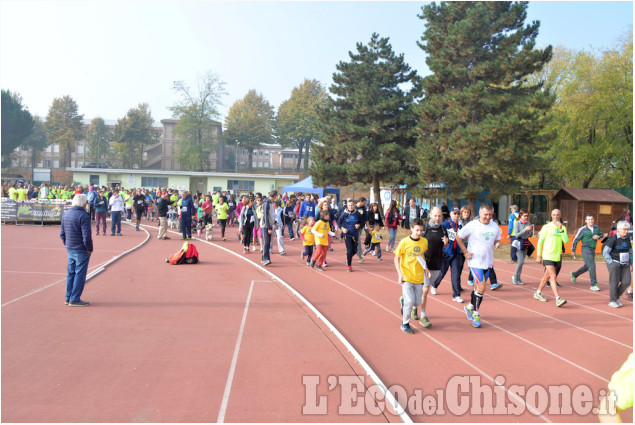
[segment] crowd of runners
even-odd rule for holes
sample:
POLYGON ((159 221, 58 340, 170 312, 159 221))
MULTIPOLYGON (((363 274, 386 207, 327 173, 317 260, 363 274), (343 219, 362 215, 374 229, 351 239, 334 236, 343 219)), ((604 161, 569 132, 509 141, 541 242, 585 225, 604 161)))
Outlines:
MULTIPOLYGON (((214 233, 220 231, 220 240, 225 241, 231 228, 231 236, 240 240, 243 254, 259 251, 263 266, 270 265, 275 241, 278 255, 286 255, 285 244, 299 239, 303 247, 301 257, 307 266, 322 272, 328 267, 327 256, 335 241, 340 240, 346 248, 346 271, 353 272, 353 258, 362 263, 371 255, 377 261, 382 261, 382 251, 394 253, 394 262, 402 292, 400 303, 403 331, 411 334, 410 319, 418 320, 424 328, 431 325, 427 310, 427 295, 434 294, 449 270, 451 274, 452 301, 463 304, 461 276, 467 260, 469 293, 465 314, 475 327, 481 327, 481 306, 487 282, 491 291, 502 287, 493 268, 494 250, 500 245, 501 228, 493 219, 494 211, 491 205, 482 204, 475 218, 467 206, 449 208, 445 205, 423 211, 412 198, 403 209, 393 200, 384 214, 377 203, 368 203, 364 197, 348 199, 339 206, 335 197, 310 194, 249 193, 242 195, 220 191, 206 194, 168 188, 126 189, 89 186, 59 186, 3 185, 2 194, 16 201, 61 199, 69 200, 78 194, 84 194, 88 202, 87 210, 95 224, 95 235, 121 236, 121 221, 134 222, 137 231, 142 221, 157 222, 159 229, 158 239, 168 239, 167 228, 179 229, 183 240, 192 239, 192 234, 214 241, 214 233), (411 234, 397 243, 396 239, 398 227, 410 230, 411 234), (388 230, 388 239, 384 248, 382 232, 388 230), (105 223, 108 215, 111 219, 110 233, 105 223)), ((511 281, 515 285, 524 285, 522 278, 523 266, 536 250, 536 261, 544 266, 544 273, 533 298, 546 303, 544 287, 551 287, 557 308, 567 303, 559 292, 557 278, 561 268, 564 246, 570 239, 558 209, 551 211, 551 221, 541 228, 536 248, 529 240, 534 228, 527 211, 513 205, 509 218, 509 229, 511 262, 517 265, 511 281)), ((620 299, 624 292, 632 301, 632 245, 629 233, 632 220, 628 209, 609 233, 603 233, 595 223, 593 215, 586 215, 586 225, 577 231, 572 248, 575 253, 576 244, 581 243, 584 266, 569 275, 573 284, 581 274, 588 272, 592 290, 599 291, 595 271, 596 243, 603 243, 602 253, 609 271, 609 307, 622 307, 620 299)))

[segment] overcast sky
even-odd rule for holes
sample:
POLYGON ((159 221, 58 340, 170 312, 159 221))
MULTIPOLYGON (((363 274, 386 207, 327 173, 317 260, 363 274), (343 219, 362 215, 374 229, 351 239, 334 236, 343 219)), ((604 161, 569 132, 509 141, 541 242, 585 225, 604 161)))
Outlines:
MULTIPOLYGON (((416 45, 424 30, 423 21, 418 18, 423 2, 314 2, 116 1, 58 1, 0 0, 0 87, 20 93, 24 103, 33 114, 45 116, 54 98, 69 95, 78 103, 80 111, 88 119, 100 116, 107 120, 115 120, 140 103, 149 103, 155 121, 172 117, 168 109, 178 99, 171 85, 177 79, 195 87, 198 77, 209 71, 216 73, 227 85, 220 118, 223 122, 229 107, 251 89, 256 89, 276 107, 290 96, 291 90, 305 79, 316 79, 329 88, 336 63, 346 59, 357 42, 368 43, 373 32, 389 38, 395 52, 404 54, 407 63, 421 75, 428 75, 424 52, 416 45)), ((529 2, 528 21, 539 20, 541 24, 538 46, 561 45, 573 49, 597 50, 614 47, 621 36, 633 28, 633 2, 529 2)))

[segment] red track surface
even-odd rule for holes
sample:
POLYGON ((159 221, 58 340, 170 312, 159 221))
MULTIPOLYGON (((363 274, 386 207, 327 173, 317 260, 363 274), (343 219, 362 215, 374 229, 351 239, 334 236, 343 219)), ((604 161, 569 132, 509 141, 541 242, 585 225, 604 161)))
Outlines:
MULTIPOLYGON (((258 268, 219 247, 241 253, 233 228, 228 230, 229 242, 197 243, 202 261, 199 265, 168 266, 163 259, 181 245, 179 241, 156 241, 156 227, 148 227, 154 237, 143 247, 122 258, 87 283, 84 298, 92 303, 88 308, 63 307, 66 254, 57 236, 58 227, 2 226, 2 421, 57 422, 94 421, 217 422, 250 290, 253 285, 224 419, 229 422, 334 421, 343 422, 396 421, 395 415, 339 415, 340 387, 328 391, 328 376, 365 375, 342 345, 298 300, 258 268), (318 396, 327 396, 327 415, 302 415, 305 396, 302 376, 319 374, 318 396), (32 292, 60 280, 42 291, 32 292)), ((507 389, 512 385, 588 385, 593 392, 593 406, 597 406, 597 395, 633 349, 632 303, 620 309, 608 308, 607 268, 598 262, 599 294, 588 290, 588 274, 580 278, 575 286, 568 282, 568 273, 582 263, 564 263, 561 274, 562 294, 570 302, 558 309, 548 288, 545 292, 550 302, 544 304, 531 298, 543 270, 537 263, 527 263, 523 273, 524 287, 509 284, 514 267, 498 260, 495 265, 502 289, 488 293, 481 309, 484 328, 473 330, 460 305, 451 301, 448 274, 437 295, 429 298, 427 312, 433 324, 427 331, 412 322, 417 333, 411 336, 401 333, 398 300, 401 293, 389 252, 381 264, 369 255, 363 264, 354 263, 355 273, 344 272, 344 244, 334 243, 335 251, 327 253, 329 266, 324 274, 307 268, 299 257, 301 242, 285 240, 286 256, 273 255, 268 270, 294 287, 336 326, 387 385, 402 385, 410 396, 419 388, 423 395, 435 395, 453 376, 478 376, 482 385, 492 386, 492 378, 503 375, 507 389)), ((539 417, 525 410, 519 416, 483 414, 473 411, 456 416, 445 403, 444 414, 411 413, 416 422, 542 422, 597 422, 594 413, 562 415, 548 409, 539 417)), ((96 265, 142 242, 146 234, 127 227, 124 238, 98 236, 91 265, 96 265)), ((259 264, 259 252, 243 256, 259 264)))

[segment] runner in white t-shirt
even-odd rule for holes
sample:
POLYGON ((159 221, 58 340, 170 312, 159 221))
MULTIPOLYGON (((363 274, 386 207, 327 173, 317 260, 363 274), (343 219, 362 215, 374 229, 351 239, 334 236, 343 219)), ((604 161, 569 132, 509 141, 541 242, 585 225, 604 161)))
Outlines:
POLYGON ((478 220, 473 220, 459 230, 457 241, 460 248, 468 262, 468 266, 475 280, 475 284, 473 292, 471 295, 471 303, 465 309, 468 319, 472 321, 473 327, 481 327, 479 308, 482 302, 485 289, 485 284, 489 277, 490 270, 493 266, 493 251, 494 247, 498 248, 500 244, 501 232, 500 227, 492 220, 493 208, 488 204, 481 204, 478 220), (463 239, 469 239, 468 249, 464 244, 463 239))

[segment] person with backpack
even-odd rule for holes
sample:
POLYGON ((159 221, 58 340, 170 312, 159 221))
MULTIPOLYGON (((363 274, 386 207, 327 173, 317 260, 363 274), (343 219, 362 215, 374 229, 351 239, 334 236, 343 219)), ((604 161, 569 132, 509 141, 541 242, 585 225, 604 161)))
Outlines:
POLYGON ((516 240, 516 236, 514 224, 519 217, 519 209, 517 205, 510 206, 511 212, 508 218, 508 234, 510 241, 510 259, 511 257, 510 263, 515 264, 518 260, 516 252, 517 248, 514 245, 514 241, 516 240))

